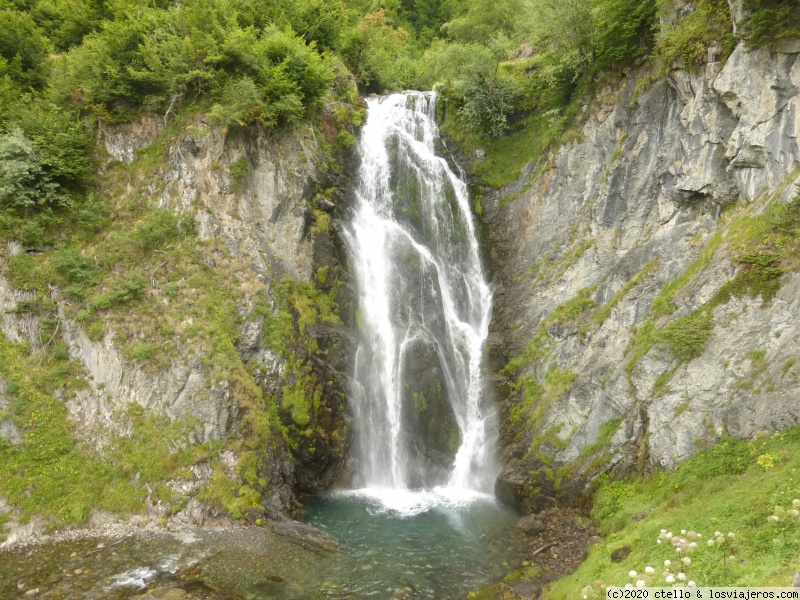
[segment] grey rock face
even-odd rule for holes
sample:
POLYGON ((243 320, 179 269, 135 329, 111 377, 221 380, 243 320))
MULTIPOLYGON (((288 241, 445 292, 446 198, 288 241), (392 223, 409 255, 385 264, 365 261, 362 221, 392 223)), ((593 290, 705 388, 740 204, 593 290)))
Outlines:
POLYGON ((164 128, 163 120, 157 115, 148 113, 141 115, 131 122, 120 126, 108 126, 100 121, 98 131, 98 141, 106 150, 112 158, 130 166, 136 157, 136 152, 145 148, 152 144, 164 128))
MULTIPOLYGON (((676 362, 663 350, 652 348, 627 371, 634 331, 651 318, 650 305, 667 283, 684 273, 719 226, 722 206, 741 199, 742 210, 761 211, 770 203, 790 200, 800 179, 800 60, 797 55, 738 47, 723 66, 713 62, 700 75, 676 71, 637 96, 634 76, 604 94, 616 100, 590 112, 582 127, 582 141, 560 148, 541 177, 519 181, 485 201, 497 287, 491 342, 492 369, 498 371, 512 358, 520 355, 545 324, 544 355, 519 369, 515 375, 532 375, 542 382, 549 368, 578 375, 563 396, 541 399, 535 408, 542 414, 531 430, 505 419, 506 469, 497 488, 528 510, 536 509, 532 496, 579 495, 586 481, 602 470, 624 470, 634 465, 671 467, 725 431, 744 438, 800 422, 794 361, 800 358, 795 336, 800 335, 799 274, 786 274, 777 297, 767 306, 760 299, 736 298, 714 310, 712 339, 700 357, 682 365, 668 378, 676 362), (554 309, 583 291, 598 309, 607 304, 606 318, 587 327, 547 319, 554 309), (536 482, 527 474, 541 466, 537 452, 554 458, 553 468, 578 463, 575 479, 558 482, 542 474, 536 482), (665 393, 653 391, 658 379, 669 378, 665 393), (503 205, 502 199, 521 189, 518 198, 503 205), (752 365, 753 350, 764 364, 752 365), (600 440, 605 448, 585 450, 600 440)), ((723 241, 711 259, 674 295, 675 317, 684 316, 710 300, 737 271, 723 241)), ((521 402, 521 393, 501 379, 498 383, 506 414, 521 402)), ((670 317, 655 320, 655 328, 663 327, 670 317)))
MULTIPOLYGON (((164 209, 195 214, 201 240, 218 240, 254 274, 267 291, 266 303, 277 306, 272 284, 287 275, 304 283, 314 283, 320 266, 332 272, 340 265, 335 226, 315 229, 311 202, 318 189, 331 189, 342 183, 337 172, 321 167, 327 159, 311 128, 281 132, 245 131, 229 136, 199 116, 167 141, 167 165, 155 171, 147 190, 164 209)), ((102 340, 89 339, 56 289, 50 289, 60 336, 68 347, 70 356, 82 366, 88 387, 63 398, 79 435, 100 451, 114 436, 131 434, 130 406, 138 404, 144 412, 190 423, 187 443, 209 442, 239 435, 240 411, 228 382, 213 377, 208 362, 189 348, 183 348, 165 369, 145 368, 127 360, 114 342, 114 331, 108 330, 102 340)), ((347 363, 348 342, 343 327, 318 327, 306 334, 316 338, 321 356, 299 358, 309 362, 303 373, 322 382, 317 392, 321 418, 310 423, 309 433, 291 452, 282 436, 276 433, 273 447, 263 448, 255 490, 262 494, 262 504, 270 515, 294 512, 299 506, 295 496, 296 490, 311 491, 330 485, 342 468, 347 439, 343 421, 344 367, 347 363)), ((265 345, 264 315, 251 314, 258 300, 254 292, 239 309, 242 319, 237 349, 268 401, 275 403, 282 418, 281 397, 286 369, 285 358, 265 345)), ((0 325, 7 340, 28 343, 34 351, 40 345, 40 316, 30 306, 36 295, 15 290, 0 276, 0 325)), ((99 140, 112 158, 129 164, 164 131, 161 117, 146 115, 120 127, 100 126, 99 140)), ((17 445, 22 439, 15 425, 0 413, 0 438, 17 445)), ((174 489, 188 493, 212 476, 204 471, 182 481, 170 482, 174 489)), ((223 465, 234 489, 238 487, 237 455, 226 450, 223 465)), ((181 518, 194 522, 201 521, 207 508, 192 501, 181 518)), ((212 268, 219 257, 216 249, 203 258, 212 268)), ((328 199, 326 207, 335 222, 338 207, 328 199)), ((10 256, 23 250, 16 247, 7 249, 10 256)), ((152 505, 153 515, 166 506, 152 505)), ((210 463, 196 466, 210 471, 210 463)))

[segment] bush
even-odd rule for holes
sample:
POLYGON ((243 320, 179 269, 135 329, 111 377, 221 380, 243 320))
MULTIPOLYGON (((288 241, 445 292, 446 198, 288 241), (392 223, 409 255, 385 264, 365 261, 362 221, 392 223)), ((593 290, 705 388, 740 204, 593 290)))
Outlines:
MULTIPOLYGON (((671 23, 663 27, 658 37, 658 47, 657 52, 667 67, 680 60, 688 67, 696 67, 705 61, 709 45, 713 40, 722 44, 725 55, 729 54, 735 45, 735 39, 732 33, 732 23, 729 6, 726 0, 695 0, 692 11, 681 17, 674 17, 671 23)), ((667 0, 660 0, 660 9, 663 14, 674 9, 673 4, 667 0)))
POLYGON ((343 58, 355 76, 360 89, 369 92, 381 92, 388 89, 396 89, 404 87, 413 79, 413 70, 410 57, 407 52, 408 32, 401 28, 396 28, 388 23, 386 10, 382 8, 376 12, 365 15, 357 27, 345 34, 341 49, 343 58))
POLYGON ((16 129, 0 136, 0 207, 21 210, 45 205, 56 206, 69 206, 72 202, 71 198, 61 190, 59 185, 53 181, 45 167, 41 154, 35 147, 34 142, 24 135, 20 129, 16 129))
POLYGON ((507 115, 514 110, 516 93, 512 82, 501 78, 487 79, 483 77, 476 77, 469 82, 464 91, 465 100, 459 112, 467 128, 480 134, 498 137, 506 131, 508 124, 507 115))

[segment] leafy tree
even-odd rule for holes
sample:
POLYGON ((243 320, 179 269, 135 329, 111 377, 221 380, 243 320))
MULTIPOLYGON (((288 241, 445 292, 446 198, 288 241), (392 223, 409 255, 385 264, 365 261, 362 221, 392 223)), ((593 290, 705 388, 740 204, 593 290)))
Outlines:
POLYGON ((103 19, 108 19, 112 17, 112 12, 105 0, 38 0, 30 10, 31 17, 58 50, 65 50, 74 45, 80 44, 85 35, 99 28, 103 19))
POLYGON ((44 205, 65 206, 71 204, 69 196, 63 193, 57 183, 52 181, 32 141, 17 128, 0 136, 0 207, 18 210, 31 208, 44 205))
POLYGON ((469 129, 481 134, 497 137, 505 133, 508 126, 507 116, 515 109, 516 91, 512 83, 509 79, 497 78, 489 79, 483 76, 478 76, 471 79, 466 87, 464 103, 460 110, 460 115, 469 129))
POLYGON ((342 56, 355 75, 360 88, 370 92, 380 92, 386 89, 396 89, 405 86, 411 78, 410 58, 406 53, 406 45, 409 39, 409 33, 403 29, 394 28, 388 23, 386 10, 382 8, 376 12, 365 15, 356 28, 347 33, 342 44, 342 56))
POLYGON ((0 10, 0 55, 5 61, 5 73, 13 80, 22 85, 40 88, 45 83, 47 72, 45 66, 45 61, 52 48, 49 41, 43 34, 29 14, 13 10, 0 10))
MULTIPOLYGON (((526 13, 524 0, 471 0, 464 14, 444 24, 442 28, 450 37, 459 42, 472 43, 485 43, 498 36, 506 36, 513 37, 517 32, 522 21, 521 17, 526 13)), ((582 0, 564 0, 579 2, 582 0)))

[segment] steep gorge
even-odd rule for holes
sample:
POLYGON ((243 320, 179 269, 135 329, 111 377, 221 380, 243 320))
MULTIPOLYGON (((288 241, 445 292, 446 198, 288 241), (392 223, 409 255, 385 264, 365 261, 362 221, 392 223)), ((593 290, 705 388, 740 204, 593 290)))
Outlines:
MULTIPOLYGON (((662 79, 644 66, 628 68, 582 108, 572 139, 546 157, 534 157, 517 181, 500 190, 482 190, 487 251, 494 287, 494 309, 489 342, 493 395, 500 406, 503 472, 496 487, 499 496, 525 513, 586 501, 598 476, 670 469, 727 434, 744 439, 798 424, 800 289, 796 189, 800 181, 800 45, 785 39, 779 45, 751 50, 742 43, 723 61, 713 46, 699 72, 673 67, 662 79)), ((202 111, 190 111, 173 121, 147 113, 128 125, 101 125, 97 144, 106 152, 96 191, 112 206, 112 232, 83 251, 85 257, 125 236, 144 245, 167 214, 169 235, 131 264, 114 257, 96 292, 81 298, 42 279, 37 269, 61 269, 62 254, 12 243, 4 250, 5 276, 0 281, 4 370, 0 396, 0 443, 25 449, 25 415, 15 401, 37 353, 57 344, 61 363, 73 365, 67 382, 45 390, 64 408, 81 447, 115 470, 109 481, 124 477, 137 497, 126 508, 197 525, 226 513, 259 524, 299 514, 301 497, 351 480, 347 457, 351 436, 347 403, 357 318, 342 234, 342 215, 355 162, 346 134, 357 134, 363 107, 327 104, 319 122, 277 132, 250 127, 230 131, 210 124, 202 111), (141 451, 180 454, 177 465, 152 472, 124 440, 147 441, 141 451), (128 270, 146 281, 131 300, 118 295, 128 270)), ((41 532, 48 523, 87 520, 92 500, 77 497, 12 532, 7 543, 41 532)), ((405 396, 436 389, 429 372, 405 396)), ((0 505, 6 519, 18 520, 21 514, 13 502, 0 505)), ((436 447, 425 452, 450 459, 454 448, 436 447)))

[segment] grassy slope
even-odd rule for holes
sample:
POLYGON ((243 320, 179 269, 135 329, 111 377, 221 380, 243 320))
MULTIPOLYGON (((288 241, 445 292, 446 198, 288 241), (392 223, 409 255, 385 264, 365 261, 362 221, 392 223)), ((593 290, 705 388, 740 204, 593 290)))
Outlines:
MULTIPOLYGON (((682 566, 688 580, 695 580, 698 585, 787 586, 800 563, 800 517, 791 515, 793 499, 800 498, 800 426, 781 433, 747 442, 727 438, 689 460, 672 473, 658 473, 646 478, 602 483, 596 497, 592 515, 607 533, 606 537, 591 549, 588 558, 575 573, 552 584, 545 595, 550 599, 580 598, 584 595, 600 597, 602 585, 623 586, 632 581, 628 571, 635 570, 642 577, 647 566, 653 566, 655 573, 644 578, 648 585, 665 586, 664 560, 676 563, 681 558, 668 540, 657 541, 663 528, 681 538, 681 530, 703 534, 697 546, 689 555, 692 564, 682 566), (625 546, 633 548, 631 554, 621 562, 611 562, 612 550, 625 546), (706 545, 717 530, 725 536, 723 544, 706 545), (770 518, 774 513, 779 515, 779 522, 770 518)), ((672 574, 681 570, 672 565, 672 574)))

